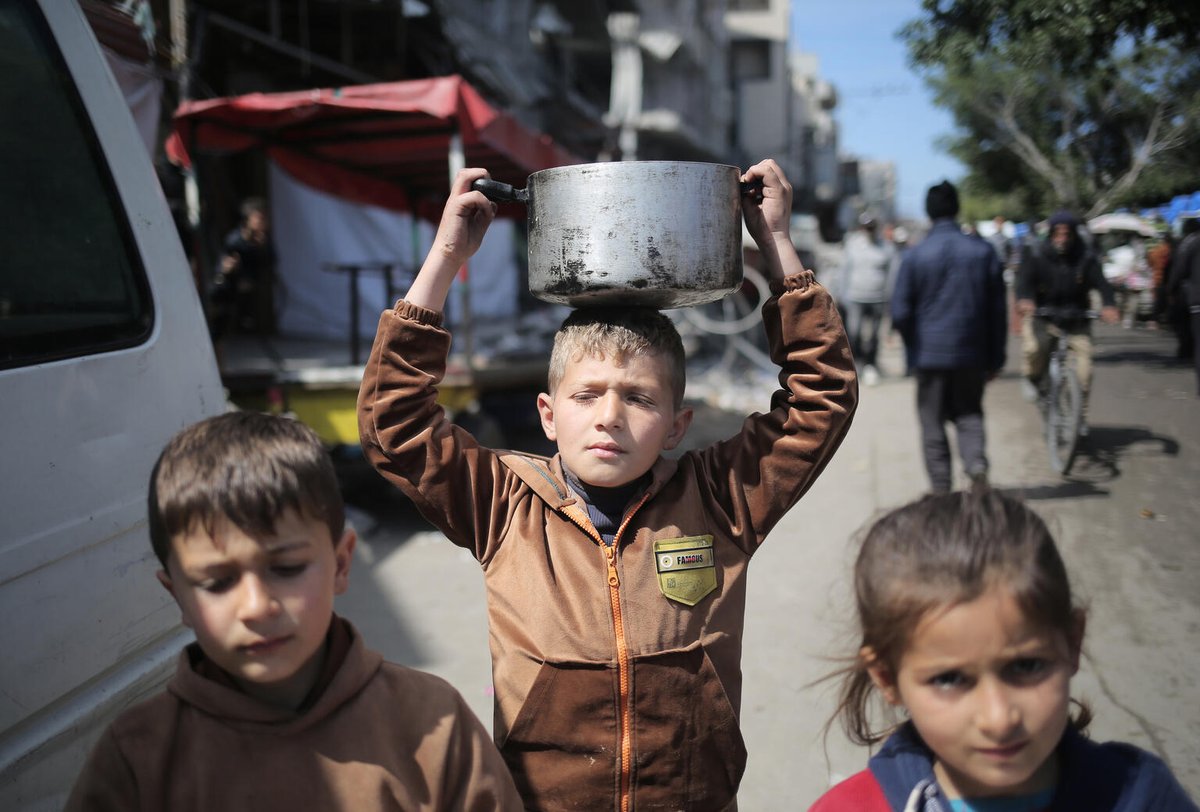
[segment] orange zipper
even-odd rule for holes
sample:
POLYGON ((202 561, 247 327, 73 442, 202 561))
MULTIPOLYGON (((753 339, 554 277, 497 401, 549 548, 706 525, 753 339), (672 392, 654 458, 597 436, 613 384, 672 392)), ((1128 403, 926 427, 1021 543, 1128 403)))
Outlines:
POLYGON ((611 546, 605 545, 590 521, 584 523, 572 519, 598 543, 605 557, 617 653, 619 698, 621 766, 619 796, 619 812, 629 812, 631 796, 632 727, 630 693, 630 661, 620 600, 620 582, 616 566, 616 552, 621 538, 630 520, 648 498, 650 494, 643 494, 638 503, 627 512, 615 535, 611 546))
POLYGON ((613 546, 604 548, 608 571, 609 596, 612 609, 617 651, 619 695, 621 769, 620 778, 620 812, 628 812, 631 771, 630 764, 632 746, 630 727, 631 727, 629 693, 629 655, 620 603, 619 582, 615 559, 617 538, 614 538, 613 546))
POLYGON ((620 602, 619 580, 616 567, 616 553, 623 533, 632 517, 650 496, 644 493, 639 501, 625 516, 614 537, 612 546, 604 548, 608 566, 608 580, 614 623, 614 631, 617 644, 621 735, 620 812, 629 812, 631 793, 632 728, 630 692, 630 660, 620 602))

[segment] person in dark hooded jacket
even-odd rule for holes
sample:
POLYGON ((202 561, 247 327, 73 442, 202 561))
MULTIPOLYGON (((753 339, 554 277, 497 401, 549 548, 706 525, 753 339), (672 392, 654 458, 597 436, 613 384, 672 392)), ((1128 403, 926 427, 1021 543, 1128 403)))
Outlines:
MULTIPOLYGON (((1017 310, 1023 316, 1022 337, 1024 388, 1026 399, 1035 401, 1047 368, 1053 338, 1064 337, 1074 358, 1082 392, 1085 418, 1091 385, 1093 346, 1089 321, 1083 316, 1059 324, 1035 313, 1040 308, 1085 312, 1089 310, 1091 290, 1098 291, 1103 305, 1101 318, 1109 324, 1119 320, 1114 291, 1104 276, 1098 259, 1079 236, 1079 219, 1070 211, 1059 211, 1049 218, 1049 237, 1026 248, 1021 262, 1016 284, 1017 310)), ((1085 421, 1081 426, 1081 436, 1088 434, 1085 421)))

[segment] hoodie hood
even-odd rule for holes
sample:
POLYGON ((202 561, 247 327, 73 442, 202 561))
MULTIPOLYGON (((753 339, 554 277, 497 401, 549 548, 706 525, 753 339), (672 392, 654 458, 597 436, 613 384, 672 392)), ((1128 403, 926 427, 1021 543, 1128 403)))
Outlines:
MULTIPOLYGON (((1068 727, 1056 751, 1060 760, 1058 787, 1049 808, 1050 812, 1072 812, 1077 809, 1092 812, 1197 812, 1198 808, 1190 799, 1164 762, 1156 756, 1127 743, 1111 742, 1102 744, 1091 741, 1072 727, 1068 727)), ((894 812, 949 812, 950 806, 933 775, 933 754, 920 738, 910 721, 896 731, 869 761, 869 768, 894 812)))
POLYGON ((917 734, 911 722, 907 722, 887 739, 881 750, 870 758, 868 766, 883 792, 891 808, 897 812, 949 812, 949 805, 942 795, 933 773, 933 754, 917 734))
POLYGON ((360 692, 380 668, 383 656, 364 647, 362 637, 349 622, 335 615, 331 622, 329 656, 316 689, 305 706, 297 710, 269 705, 239 691, 229 678, 222 674, 212 675, 213 667, 196 643, 191 644, 182 651, 176 673, 166 688, 181 701, 237 729, 253 729, 285 735, 299 732, 319 722, 360 692))
POLYGON ((1069 726, 1058 749, 1060 761, 1059 790, 1051 807, 1051 812, 1066 812, 1084 809, 1099 812, 1142 812, 1149 809, 1158 812, 1198 812, 1200 808, 1194 803, 1163 761, 1156 756, 1131 744, 1120 742, 1095 743, 1069 726))
POLYGON ((1080 224, 1079 218, 1072 212, 1068 210, 1060 210, 1051 215, 1048 221, 1049 228, 1052 230, 1056 225, 1064 224, 1069 226, 1073 229, 1077 228, 1080 224))

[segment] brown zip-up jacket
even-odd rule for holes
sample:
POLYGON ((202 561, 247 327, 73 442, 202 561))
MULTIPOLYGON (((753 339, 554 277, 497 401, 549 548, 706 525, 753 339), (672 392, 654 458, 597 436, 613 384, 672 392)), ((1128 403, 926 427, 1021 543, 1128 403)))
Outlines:
POLYGON ((849 426, 858 399, 855 369, 840 318, 827 291, 807 271, 784 279, 762 310, 772 357, 782 370, 769 412, 750 416, 737 436, 675 459, 659 458, 646 492, 628 509, 612 547, 603 544, 580 501, 566 485, 560 460, 486 449, 448 420, 436 402, 436 387, 444 374, 451 335, 441 327, 441 314, 402 301, 383 313, 358 400, 361 437, 366 456, 454 543, 473 552, 485 571, 495 694, 494 735, 528 808, 543 810, 717 810, 733 807, 747 757, 738 722, 741 694, 741 655, 747 564, 772 527, 801 497, 831 458, 849 426))

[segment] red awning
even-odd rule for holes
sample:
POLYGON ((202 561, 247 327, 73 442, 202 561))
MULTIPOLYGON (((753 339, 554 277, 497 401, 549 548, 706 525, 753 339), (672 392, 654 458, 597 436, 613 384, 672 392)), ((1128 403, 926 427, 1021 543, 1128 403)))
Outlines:
POLYGON ((582 162, 547 136, 530 130, 511 116, 492 107, 459 75, 417 80, 187 102, 175 112, 175 130, 167 144, 168 155, 181 164, 190 165, 189 154, 230 154, 253 148, 265 149, 271 159, 304 183, 322 191, 355 202, 417 212, 432 219, 438 218, 449 188, 448 158, 453 134, 460 133, 466 166, 484 166, 494 178, 524 188, 528 174, 541 169, 582 162))

